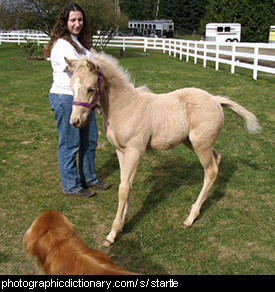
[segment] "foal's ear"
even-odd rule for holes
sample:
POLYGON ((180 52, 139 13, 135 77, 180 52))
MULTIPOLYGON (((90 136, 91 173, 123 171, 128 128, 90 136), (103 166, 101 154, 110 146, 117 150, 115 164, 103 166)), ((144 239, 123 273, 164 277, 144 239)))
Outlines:
POLYGON ((66 62, 71 68, 75 68, 76 64, 77 64, 78 60, 67 59, 65 56, 64 58, 66 62))
POLYGON ((92 72, 96 72, 97 70, 97 66, 91 61, 87 59, 87 61, 86 59, 88 67, 92 72))

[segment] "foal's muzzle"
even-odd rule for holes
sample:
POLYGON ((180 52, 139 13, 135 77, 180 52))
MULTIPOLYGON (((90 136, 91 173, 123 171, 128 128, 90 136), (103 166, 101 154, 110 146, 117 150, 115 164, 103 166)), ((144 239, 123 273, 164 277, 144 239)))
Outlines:
POLYGON ((78 128, 80 127, 81 122, 80 118, 73 118, 75 119, 70 119, 70 123, 73 127, 78 128))
POLYGON ((80 128, 86 125, 87 119, 84 120, 79 117, 72 117, 72 115, 70 119, 70 123, 73 127, 78 128, 80 128))

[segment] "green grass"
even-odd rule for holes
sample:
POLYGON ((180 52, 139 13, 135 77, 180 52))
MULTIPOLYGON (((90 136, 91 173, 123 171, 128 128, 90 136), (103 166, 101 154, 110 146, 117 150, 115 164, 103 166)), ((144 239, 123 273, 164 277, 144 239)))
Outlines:
MULTIPOLYGON (((203 171, 196 156, 182 145, 166 152, 147 152, 141 164, 131 192, 131 216, 113 246, 108 249, 101 246, 111 227, 117 208, 117 191, 119 183, 119 168, 114 149, 107 141, 102 131, 101 116, 97 115, 99 134, 96 162, 98 178, 112 183, 112 188, 86 200, 66 197, 62 195, 57 163, 57 146, 58 140, 54 118, 48 103, 48 93, 52 80, 50 63, 46 61, 26 61, 21 50, 17 45, 1 44, 0 49, 0 113, 1 117, 0 132, 0 188, 1 195, 0 274, 38 274, 34 259, 27 259, 22 247, 23 235, 34 219, 43 211, 49 209, 58 209, 74 223, 78 234, 88 246, 101 250, 111 256, 115 263, 133 271, 145 274, 275 274, 274 233, 274 193, 275 137, 274 133, 275 85, 274 75, 260 75, 257 81, 253 80, 251 71, 242 69, 232 76, 228 66, 223 65, 220 71, 215 71, 213 63, 204 69, 200 63, 196 65, 156 52, 149 52, 147 57, 140 56, 138 50, 125 50, 123 58, 119 58, 121 65, 128 69, 137 86, 145 84, 156 93, 171 91, 183 87, 199 87, 212 93, 230 97, 256 114, 263 129, 262 134, 252 135, 246 133, 239 119, 225 109, 225 125, 215 146, 222 156, 218 178, 193 227, 186 230, 181 227, 188 214, 188 210, 197 197, 203 183, 203 171)), ((118 58, 119 49, 106 50, 118 58)))

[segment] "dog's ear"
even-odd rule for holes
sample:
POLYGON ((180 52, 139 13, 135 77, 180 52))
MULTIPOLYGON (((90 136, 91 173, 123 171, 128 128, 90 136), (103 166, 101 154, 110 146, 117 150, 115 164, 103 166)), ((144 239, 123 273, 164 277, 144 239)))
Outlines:
POLYGON ((36 254, 36 244, 40 237, 41 236, 38 231, 37 228, 36 229, 33 223, 32 226, 28 229, 23 238, 23 245, 25 250, 28 255, 32 256, 36 254))
POLYGON ((42 236, 44 234, 48 231, 49 226, 49 219, 51 212, 52 211, 46 211, 41 214, 35 219, 30 227, 25 234, 23 239, 23 243, 25 251, 30 255, 35 255, 36 253, 36 244, 37 242, 42 236))
POLYGON ((34 244, 34 240, 31 237, 30 233, 29 232, 28 233, 29 229, 25 234, 23 238, 23 245, 24 249, 28 255, 34 255, 33 248, 34 244))
POLYGON ((23 239, 24 248, 27 254, 33 256, 38 256, 38 258, 44 258, 45 255, 49 253, 56 243, 65 240, 74 233, 74 226, 63 214, 58 211, 54 210, 47 210, 36 218, 30 227, 27 231, 23 239))

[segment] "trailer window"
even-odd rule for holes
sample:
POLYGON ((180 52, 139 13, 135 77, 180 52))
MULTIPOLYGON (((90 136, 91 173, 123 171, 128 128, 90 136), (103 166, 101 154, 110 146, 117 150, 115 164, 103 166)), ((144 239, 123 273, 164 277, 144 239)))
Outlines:
POLYGON ((217 32, 223 32, 223 27, 217 27, 217 32))
POLYGON ((230 32, 231 30, 231 28, 229 27, 225 27, 225 32, 230 32))

